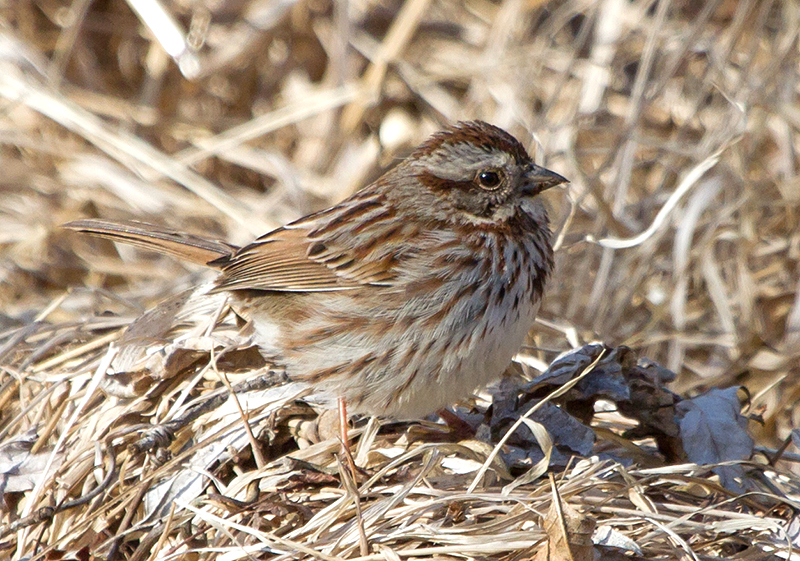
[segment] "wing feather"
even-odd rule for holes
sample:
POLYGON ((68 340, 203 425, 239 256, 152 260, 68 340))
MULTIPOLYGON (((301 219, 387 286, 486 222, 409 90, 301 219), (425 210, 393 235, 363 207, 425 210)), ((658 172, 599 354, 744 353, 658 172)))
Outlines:
POLYGON ((221 268, 222 274, 218 280, 216 290, 240 290, 244 289, 304 292, 350 290, 367 284, 390 285, 395 277, 398 254, 389 243, 376 244, 375 240, 388 233, 397 232, 397 227, 393 212, 381 195, 373 193, 358 195, 332 208, 310 216, 266 234, 234 254, 211 264, 221 268))

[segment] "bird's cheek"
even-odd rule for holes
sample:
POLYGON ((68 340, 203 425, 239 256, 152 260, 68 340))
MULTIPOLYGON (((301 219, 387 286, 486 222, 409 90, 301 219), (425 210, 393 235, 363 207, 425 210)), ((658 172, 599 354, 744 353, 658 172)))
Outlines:
POLYGON ((453 192, 453 203, 456 208, 469 214, 481 217, 487 217, 490 213, 491 200, 487 197, 475 196, 469 193, 457 192, 453 192))

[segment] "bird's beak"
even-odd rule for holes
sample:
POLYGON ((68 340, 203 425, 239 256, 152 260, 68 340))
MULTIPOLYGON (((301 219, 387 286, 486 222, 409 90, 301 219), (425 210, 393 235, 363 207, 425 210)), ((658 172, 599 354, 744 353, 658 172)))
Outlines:
POLYGON ((534 164, 531 164, 529 168, 523 176, 525 185, 523 189, 523 194, 531 196, 536 195, 549 188, 569 182, 566 178, 552 171, 534 164))

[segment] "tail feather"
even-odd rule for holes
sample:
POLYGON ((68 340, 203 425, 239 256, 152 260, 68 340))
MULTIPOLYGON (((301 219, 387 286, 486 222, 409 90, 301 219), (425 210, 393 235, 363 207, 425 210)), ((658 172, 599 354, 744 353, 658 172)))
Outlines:
POLYGON ((238 247, 224 242, 205 238, 146 223, 133 221, 119 222, 95 219, 84 219, 63 224, 64 228, 105 238, 173 256, 189 262, 208 266, 210 262, 230 256, 238 251, 238 247))

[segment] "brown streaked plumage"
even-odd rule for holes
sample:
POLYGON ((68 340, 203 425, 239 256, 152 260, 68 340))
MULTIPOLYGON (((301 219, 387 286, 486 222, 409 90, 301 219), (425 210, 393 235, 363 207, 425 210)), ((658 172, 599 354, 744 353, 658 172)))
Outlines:
POLYGON ((453 402, 501 375, 533 323, 553 261, 546 212, 537 194, 567 180, 534 164, 520 143, 505 131, 479 121, 460 123, 433 136, 394 169, 343 202, 268 233, 242 248, 145 224, 79 220, 66 227, 153 249, 221 270, 211 290, 229 292, 235 311, 253 322, 261 352, 292 379, 309 381, 323 399, 345 398, 352 411, 405 419, 426 414, 453 402))

